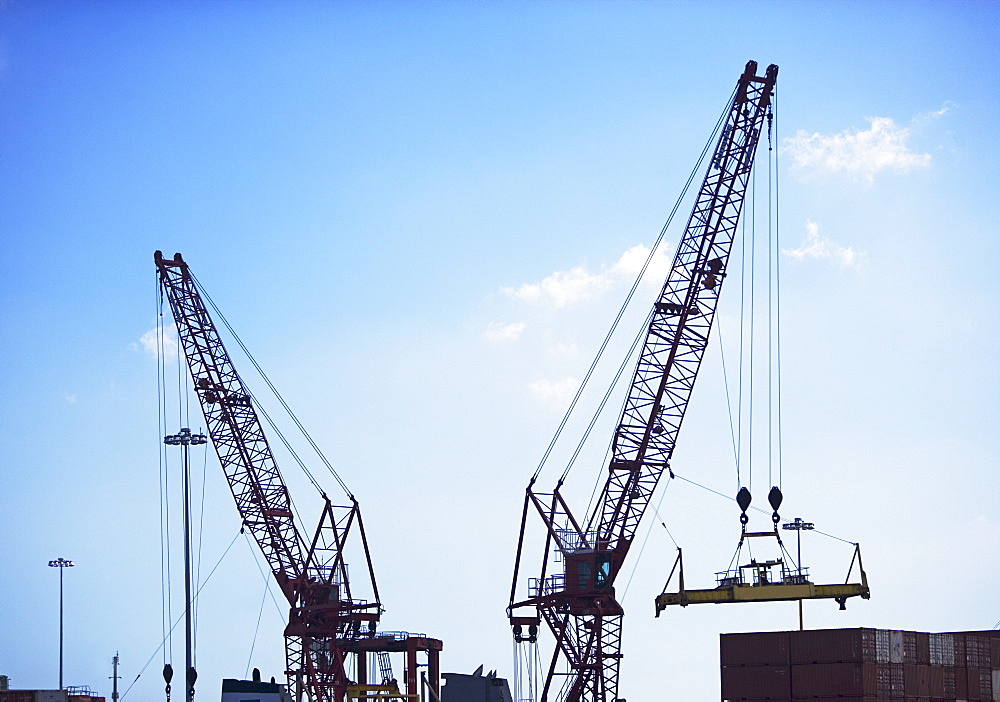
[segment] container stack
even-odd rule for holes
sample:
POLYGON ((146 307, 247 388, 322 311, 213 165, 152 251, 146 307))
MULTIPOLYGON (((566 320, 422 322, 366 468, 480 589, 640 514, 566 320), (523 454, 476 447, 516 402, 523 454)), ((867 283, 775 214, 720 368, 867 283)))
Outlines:
POLYGON ((842 629, 722 634, 720 640, 722 701, 819 702, 823 700, 852 702, 1000 702, 1000 631, 941 633, 934 634, 906 631, 858 628, 842 629))

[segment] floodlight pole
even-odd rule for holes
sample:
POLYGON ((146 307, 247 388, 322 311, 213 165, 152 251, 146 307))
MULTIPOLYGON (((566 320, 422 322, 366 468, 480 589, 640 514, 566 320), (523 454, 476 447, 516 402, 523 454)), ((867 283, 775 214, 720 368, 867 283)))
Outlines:
POLYGON ((193 663, 191 598, 190 515, 190 473, 189 450, 190 445, 203 445, 208 440, 204 434, 192 434, 189 428, 182 428, 178 434, 164 437, 165 445, 182 445, 183 490, 184 568, 185 598, 185 646, 186 682, 185 702, 194 702, 194 686, 197 675, 193 663))
POLYGON ((48 565, 59 569, 59 579, 60 589, 59 600, 60 604, 59 609, 59 690, 63 690, 63 664, 64 658, 63 654, 64 628, 63 622, 64 618, 63 593, 63 570, 68 567, 72 567, 75 565, 72 561, 61 558, 49 561, 48 565))
MULTIPOLYGON (((803 570, 801 554, 801 532, 804 530, 814 530, 814 523, 806 522, 797 516, 793 522, 786 523, 782 525, 782 529, 795 531, 797 535, 797 545, 798 555, 797 566, 799 578, 803 578, 803 570)), ((798 602, 800 630, 804 630, 803 603, 800 598, 798 602)))

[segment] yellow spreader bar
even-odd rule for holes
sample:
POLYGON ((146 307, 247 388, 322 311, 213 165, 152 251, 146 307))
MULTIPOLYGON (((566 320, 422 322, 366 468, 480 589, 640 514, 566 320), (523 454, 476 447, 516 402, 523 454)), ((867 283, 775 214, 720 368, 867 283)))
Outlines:
POLYGON ((683 607, 691 604, 712 603, 781 601, 815 599, 837 599, 858 596, 868 600, 870 593, 866 583, 854 583, 823 585, 807 583, 784 584, 780 582, 758 585, 743 585, 724 586, 711 589, 691 590, 687 589, 677 592, 663 593, 655 599, 657 615, 669 605, 679 605, 683 607))

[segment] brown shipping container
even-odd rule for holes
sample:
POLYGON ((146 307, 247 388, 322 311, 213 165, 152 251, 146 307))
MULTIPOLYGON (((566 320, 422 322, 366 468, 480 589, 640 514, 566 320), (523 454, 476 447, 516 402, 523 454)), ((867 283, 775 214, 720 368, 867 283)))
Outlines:
POLYGON ((4 690, 0 692, 0 702, 33 702, 33 691, 13 690, 4 690))
POLYGON ((967 686, 968 690, 967 695, 967 699, 971 702, 981 702, 983 699, 981 687, 981 681, 978 668, 967 668, 965 672, 968 682, 967 686))
POLYGON ((957 673, 955 667, 946 667, 943 669, 944 685, 944 696, 946 699, 953 700, 958 699, 957 690, 957 673))
POLYGON ((916 632, 916 658, 915 662, 918 664, 927 665, 930 663, 930 659, 929 642, 930 636, 928 633, 916 632))
POLYGON ((957 667, 966 667, 967 663, 966 662, 966 642, 964 634, 953 634, 954 648, 954 665, 957 667))
POLYGON ((955 698, 958 699, 969 700, 967 669, 959 668, 955 667, 955 698))
POLYGON ((989 669, 981 668, 980 671, 980 689, 983 700, 987 700, 989 702, 994 702, 997 698, 997 692, 994 688, 992 682, 992 673, 989 669))
POLYGON ((904 697, 905 691, 903 664, 899 663, 889 663, 890 677, 890 697, 896 698, 900 698, 904 697))
POLYGON ((930 697, 930 673, 929 666, 913 664, 903 664, 904 676, 904 693, 906 697, 930 697))
POLYGON ((916 632, 910 631, 902 631, 902 656, 899 662, 906 663, 915 663, 917 646, 916 632))
POLYGON ((720 657, 722 666, 758 665, 782 665, 787 666, 789 662, 789 631, 774 632, 720 634, 720 657))
POLYGON ((791 664, 854 662, 876 662, 876 630, 857 628, 851 629, 807 630, 790 632, 791 664))
POLYGON ((952 666, 955 664, 954 653, 954 637, 950 634, 930 634, 930 663, 948 666, 952 666))
POLYGON ((944 679, 944 667, 937 665, 932 665, 928 667, 928 683, 929 687, 928 696, 932 698, 945 698, 944 679))
POLYGON ((852 694, 847 696, 838 696, 834 698, 794 697, 790 702, 881 702, 880 698, 872 695, 856 696, 852 694))
POLYGON ((726 666, 721 669, 721 697, 726 700, 788 700, 791 696, 790 673, 788 666, 726 666))
POLYGON ((979 668, 982 664, 982 660, 981 652, 985 647, 988 651, 988 640, 982 637, 971 635, 966 635, 966 663, 968 668, 979 668))
POLYGON ((876 694, 876 664, 857 662, 837 663, 801 664, 791 666, 792 692, 794 697, 835 697, 843 695, 855 695, 876 694))
POLYGON ((891 694, 891 677, 890 668, 888 663, 878 663, 876 666, 876 695, 881 699, 889 698, 891 694))

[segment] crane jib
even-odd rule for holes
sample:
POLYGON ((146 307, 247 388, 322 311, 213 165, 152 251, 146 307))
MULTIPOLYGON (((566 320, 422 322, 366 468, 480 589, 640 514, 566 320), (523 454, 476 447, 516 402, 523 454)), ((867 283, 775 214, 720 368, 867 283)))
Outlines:
POLYGON ((615 597, 614 584, 657 483, 669 463, 707 343, 764 121, 769 115, 778 69, 774 64, 758 77, 756 62, 750 61, 738 82, 706 173, 665 282, 655 302, 631 384, 614 434, 605 482, 592 512, 579 523, 560 494, 561 484, 549 495, 527 491, 509 613, 516 643, 537 641, 537 627, 544 621, 555 639, 555 648, 539 702, 548 702, 556 677, 564 681, 558 693, 559 702, 612 702, 617 699, 623 610, 615 597), (529 504, 533 506, 547 528, 541 577, 531 581, 527 598, 515 598, 529 504), (552 548, 561 554, 562 572, 549 575, 546 569, 552 548), (556 673, 560 657, 568 667, 568 673, 556 673), (534 608, 534 616, 524 615, 521 608, 534 608))
MULTIPOLYGON (((180 342, 211 438, 244 524, 256 541, 291 607, 285 633, 287 671, 290 681, 313 702, 344 702, 352 680, 348 678, 346 662, 349 655, 363 668, 365 651, 383 651, 388 644, 376 637, 376 625, 383 612, 358 502, 351 496, 351 506, 334 507, 323 492, 324 507, 313 537, 307 543, 296 527, 290 498, 254 406, 253 398, 238 375, 207 310, 194 279, 180 255, 166 260, 158 250, 154 257, 162 289, 173 314, 180 342), (344 551, 351 534, 358 534, 374 601, 353 599, 344 551)), ((442 647, 441 641, 421 636, 406 640, 415 655, 406 665, 407 693, 417 691, 416 652, 421 650, 427 658, 432 689, 439 688, 437 656, 442 647)))

